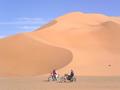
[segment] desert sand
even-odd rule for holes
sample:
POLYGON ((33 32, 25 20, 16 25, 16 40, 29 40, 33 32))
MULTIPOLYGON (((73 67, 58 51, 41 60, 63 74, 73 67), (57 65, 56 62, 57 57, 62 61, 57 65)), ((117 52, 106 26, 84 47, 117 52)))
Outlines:
POLYGON ((76 75, 87 76, 120 76, 120 23, 120 19, 117 17, 112 17, 99 14, 87 14, 78 12, 74 12, 59 17, 47 24, 43 26, 32 32, 17 34, 19 35, 14 35, 6 38, 0 39, 0 76, 4 77, 5 76, 9 77, 8 76, 12 77, 17 76, 37 76, 50 73, 53 69, 58 69, 58 72, 61 74, 67 73, 71 68, 75 71, 76 75))
POLYGON ((22 35, 18 35, 3 39, 0 42, 0 67, 1 65, 0 72, 0 76, 34 76, 47 73, 49 72, 49 74, 54 67, 56 69, 61 68, 68 64, 72 59, 72 54, 69 50, 53 46, 49 45, 50 44, 45 44, 41 41, 38 39, 33 39, 33 38, 23 34, 22 35), (47 65, 48 67, 45 66, 47 65))
POLYGON ((77 77, 77 82, 71 83, 64 83, 50 82, 46 81, 46 78, 48 77, 42 76, 38 77, 26 78, 0 78, 0 90, 120 90, 120 77, 77 77))

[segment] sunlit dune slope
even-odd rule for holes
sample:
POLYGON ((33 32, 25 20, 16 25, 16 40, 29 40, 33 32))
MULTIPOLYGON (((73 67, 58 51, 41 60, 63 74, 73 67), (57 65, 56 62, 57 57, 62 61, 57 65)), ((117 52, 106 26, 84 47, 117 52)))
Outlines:
POLYGON ((13 36, 3 39, 0 40, 0 76, 32 76, 44 74, 51 72, 54 69, 58 69, 65 66, 66 65, 72 60, 72 53, 68 50, 51 45, 48 44, 42 40, 41 40, 38 38, 33 37, 26 34, 19 34, 21 35, 17 35, 13 36))
POLYGON ((64 73, 68 72, 71 69, 75 70, 76 74, 79 75, 85 75, 90 76, 88 75, 97 76, 116 76, 120 75, 120 70, 119 72, 120 66, 120 22, 118 18, 112 17, 107 16, 99 14, 87 14, 76 12, 75 13, 71 13, 60 17, 51 22, 47 25, 43 26, 43 27, 36 30, 37 31, 32 32, 32 35, 47 41, 48 42, 56 45, 70 50, 73 54, 73 59, 71 63, 59 71, 59 72, 64 73))
POLYGON ((66 73, 71 69, 75 70, 76 75, 89 76, 120 76, 120 23, 120 19, 117 17, 112 17, 99 14, 88 14, 77 12, 72 12, 74 13, 67 14, 60 17, 43 26, 32 32, 22 34, 13 36, 6 38, 0 40, 0 64, 1 68, 0 69, 0 75, 3 76, 25 76, 38 75, 45 74, 49 73, 52 69, 59 69, 58 73, 62 74, 66 73))

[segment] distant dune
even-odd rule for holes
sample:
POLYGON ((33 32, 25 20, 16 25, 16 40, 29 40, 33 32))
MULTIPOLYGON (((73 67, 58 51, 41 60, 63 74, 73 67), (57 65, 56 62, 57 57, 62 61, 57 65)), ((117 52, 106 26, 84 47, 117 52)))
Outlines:
POLYGON ((58 18, 44 26, 32 32, 16 35, 6 38, 0 40, 0 76, 29 76, 45 74, 49 73, 53 69, 59 69, 59 72, 63 74, 63 73, 67 73, 70 69, 73 69, 77 75, 88 76, 120 76, 120 23, 120 19, 117 17, 111 17, 99 14, 86 14, 78 12, 74 12, 74 13, 67 14, 58 18))

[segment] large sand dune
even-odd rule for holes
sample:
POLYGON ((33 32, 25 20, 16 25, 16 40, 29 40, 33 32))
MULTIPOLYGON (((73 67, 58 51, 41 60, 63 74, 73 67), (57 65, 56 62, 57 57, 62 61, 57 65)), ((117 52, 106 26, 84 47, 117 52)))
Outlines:
POLYGON ((18 35, 3 39, 0 42, 0 76, 30 76, 44 74, 52 71, 53 67, 54 69, 58 69, 65 66, 66 65, 72 60, 72 53, 68 50, 61 48, 55 47, 43 42, 42 40, 34 38, 34 37, 29 36, 25 34, 20 34, 22 35, 18 35))
POLYGON ((88 75, 101 76, 119 76, 120 74, 120 70, 119 72, 120 66, 120 19, 115 17, 109 17, 104 15, 96 14, 85 14, 77 12, 73 13, 71 13, 60 17, 56 19, 48 24, 32 32, 27 33, 10 37, 3 39, 0 40, 0 63, 2 68, 0 68, 0 74, 4 76, 5 75, 10 75, 8 74, 17 75, 38 75, 46 73, 47 73, 51 72, 49 71, 55 68, 60 69, 59 72, 61 73, 65 73, 69 71, 71 69, 75 70, 76 74, 79 75, 85 75, 90 76, 88 75))

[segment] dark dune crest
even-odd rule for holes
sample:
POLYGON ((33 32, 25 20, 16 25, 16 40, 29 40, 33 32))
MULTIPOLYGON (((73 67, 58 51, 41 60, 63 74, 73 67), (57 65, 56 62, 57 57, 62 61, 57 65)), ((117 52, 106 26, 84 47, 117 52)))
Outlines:
POLYGON ((38 31, 43 29, 48 28, 58 23, 56 22, 58 21, 54 20, 50 22, 49 23, 44 25, 36 30, 34 31, 38 31))

